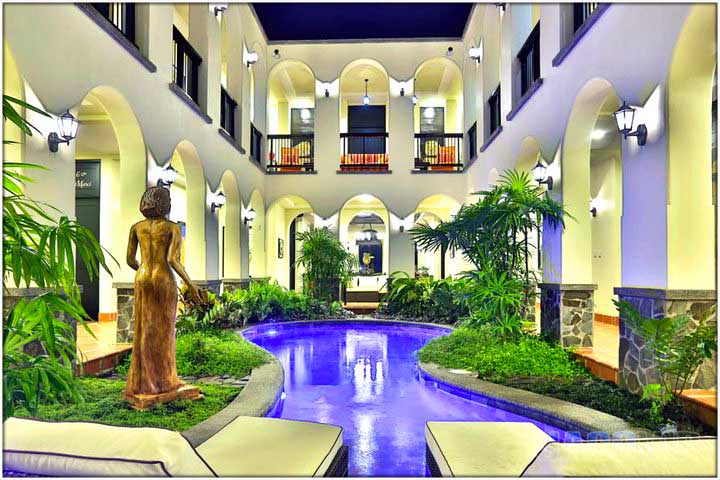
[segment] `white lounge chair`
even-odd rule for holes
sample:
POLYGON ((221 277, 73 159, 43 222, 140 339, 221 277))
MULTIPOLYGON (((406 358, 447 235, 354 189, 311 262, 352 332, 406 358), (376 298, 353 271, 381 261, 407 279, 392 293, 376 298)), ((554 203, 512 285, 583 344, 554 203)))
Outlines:
POLYGON ((492 422, 427 422, 425 431, 427 464, 433 476, 458 477, 508 476, 551 477, 715 477, 717 472, 716 461, 717 441, 715 437, 657 438, 604 440, 563 443, 557 442, 532 423, 492 422))
POLYGON ((27 476, 109 476, 115 477, 154 476, 211 477, 216 476, 347 476, 347 448, 342 443, 342 427, 317 423, 254 417, 238 417, 195 449, 180 433, 158 428, 120 427, 88 422, 52 422, 15 418, 10 418, 4 423, 3 474, 27 476))

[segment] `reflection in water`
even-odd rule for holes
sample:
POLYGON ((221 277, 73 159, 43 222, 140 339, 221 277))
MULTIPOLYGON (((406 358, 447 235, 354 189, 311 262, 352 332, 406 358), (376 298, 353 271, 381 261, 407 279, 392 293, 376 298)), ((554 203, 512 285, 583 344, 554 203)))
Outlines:
MULTIPOLYGON (((424 423, 431 420, 504 421, 530 421, 524 417, 468 400, 437 388, 434 383, 420 380, 414 353, 431 339, 448 332, 442 329, 406 325, 344 322, 326 323, 278 324, 257 327, 245 332, 246 337, 274 354, 283 365, 286 374, 284 402, 272 415, 284 418, 314 421, 342 426, 344 441, 350 448, 350 476, 388 475, 421 476, 425 474, 425 454, 424 423), (275 335, 266 335, 268 327, 278 331, 275 335)), ((567 432, 533 421, 556 439, 568 439, 567 432)))

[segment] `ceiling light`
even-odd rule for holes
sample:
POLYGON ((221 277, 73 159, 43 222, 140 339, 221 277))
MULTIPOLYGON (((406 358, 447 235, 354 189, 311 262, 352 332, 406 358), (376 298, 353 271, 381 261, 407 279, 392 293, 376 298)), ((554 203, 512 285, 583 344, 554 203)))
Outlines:
POLYGON ((371 101, 370 97, 368 95, 368 79, 365 79, 365 95, 363 98, 363 104, 365 105, 369 105, 371 101))

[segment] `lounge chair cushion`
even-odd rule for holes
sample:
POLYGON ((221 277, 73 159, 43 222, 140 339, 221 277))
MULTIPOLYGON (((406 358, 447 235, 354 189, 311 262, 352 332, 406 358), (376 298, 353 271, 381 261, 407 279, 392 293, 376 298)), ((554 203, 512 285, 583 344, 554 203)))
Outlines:
POLYGON ((164 429, 109 426, 90 422, 50 422, 16 418, 10 418, 4 422, 4 444, 3 449, 4 469, 31 474, 49 476, 109 476, 113 477, 154 476, 214 476, 213 472, 179 433, 164 429))
POLYGON ((540 450, 547 444, 553 441, 551 437, 531 423, 503 422, 427 422, 425 432, 427 445, 438 465, 440 472, 443 476, 519 476, 540 450))
POLYGON ((544 447, 537 457, 527 468, 523 476, 538 476, 547 477, 568 476, 597 477, 656 477, 677 476, 681 477, 716 476, 716 457, 717 447, 715 438, 690 437, 682 439, 648 439, 570 443, 551 443, 544 447))
POLYGON ((342 444, 342 427, 317 423, 266 418, 246 417, 239 417, 196 448, 198 452, 219 476, 231 476, 235 477, 250 476, 256 477, 279 476, 323 476, 331 464, 342 444))

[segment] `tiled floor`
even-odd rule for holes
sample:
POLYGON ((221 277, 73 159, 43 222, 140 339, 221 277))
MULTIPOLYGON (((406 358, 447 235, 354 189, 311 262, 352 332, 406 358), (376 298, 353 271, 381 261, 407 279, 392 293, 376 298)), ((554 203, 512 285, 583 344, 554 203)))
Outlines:
POLYGON ((116 343, 116 332, 117 322, 112 322, 88 322, 87 325, 96 337, 94 337, 81 326, 77 326, 77 344, 78 352, 81 356, 83 364, 87 366, 93 363, 103 363, 97 361, 111 357, 115 357, 117 354, 131 350, 132 344, 116 343))

